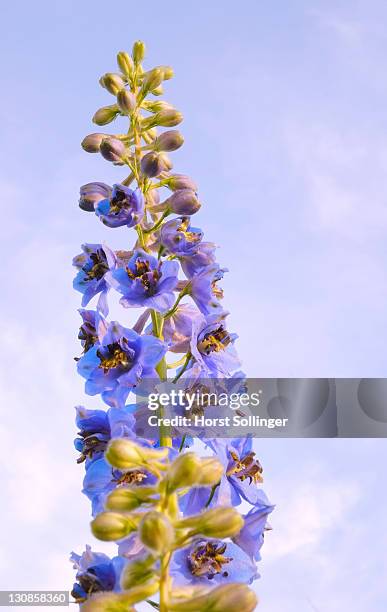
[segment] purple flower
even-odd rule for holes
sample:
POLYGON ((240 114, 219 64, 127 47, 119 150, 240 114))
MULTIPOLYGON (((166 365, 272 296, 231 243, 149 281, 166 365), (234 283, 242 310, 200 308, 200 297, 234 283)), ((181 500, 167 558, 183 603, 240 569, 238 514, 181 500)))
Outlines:
POLYGON ((88 410, 79 405, 76 409, 76 423, 79 430, 78 436, 74 441, 74 446, 81 453, 76 463, 81 463, 86 460, 86 468, 93 461, 102 457, 108 443, 112 438, 119 437, 135 437, 133 430, 135 419, 133 415, 125 408, 120 409, 116 408, 111 408, 106 412, 102 410, 88 410))
POLYGON ((90 546, 87 546, 85 551, 81 556, 73 552, 70 557, 70 561, 74 563, 73 568, 77 570, 76 579, 71 594, 77 603, 81 604, 87 600, 89 596, 95 593, 105 591, 120 591, 120 577, 127 560, 118 556, 111 559, 103 553, 93 553, 90 546))
POLYGON ((95 206, 102 200, 110 197, 112 188, 104 183, 98 182, 94 182, 82 186, 80 189, 80 197, 79 204, 80 208, 88 212, 95 212, 95 206))
POLYGON ((78 310, 83 320, 83 322, 79 329, 78 339, 81 341, 81 344, 85 353, 97 342, 99 337, 101 337, 105 334, 107 327, 107 323, 105 319, 99 311, 80 309, 78 310))
POLYGON ((82 301, 82 307, 86 306, 94 296, 100 293, 100 297, 96 308, 106 316, 108 312, 107 295, 109 288, 106 282, 105 277, 106 273, 117 265, 115 254, 105 245, 99 244, 84 244, 82 247, 83 253, 73 258, 73 265, 79 270, 73 282, 73 288, 83 294, 82 301))
POLYGON ((78 373, 86 379, 85 390, 87 394, 94 395, 101 393, 103 399, 109 406, 122 407, 131 391, 143 377, 156 376, 155 367, 163 357, 167 349, 166 344, 153 336, 139 335, 134 330, 125 328, 116 322, 110 322, 106 332, 80 359, 77 364, 78 373))
POLYGON ((272 512, 275 506, 271 505, 270 504, 263 492, 261 492, 262 496, 262 500, 261 504, 257 505, 248 512, 244 517, 244 526, 237 536, 232 539, 239 546, 249 555, 252 560, 258 561, 261 559, 260 550, 264 542, 264 532, 269 529, 267 522, 268 515, 272 512))
POLYGON ((132 227, 138 224, 144 216, 144 201, 142 193, 138 188, 134 191, 122 184, 114 184, 111 196, 99 201, 96 207, 95 211, 97 215, 104 224, 109 227, 114 228, 122 226, 132 227))
POLYGON ((190 279, 204 268, 214 263, 215 263, 215 256, 216 244, 209 242, 201 242, 198 247, 195 253, 180 257, 181 266, 186 277, 190 279))
POLYGON ((191 228, 190 223, 190 217, 186 216, 187 217, 182 216, 167 222, 162 226, 160 233, 160 241, 168 253, 180 256, 190 256, 196 253, 203 236, 203 232, 197 228, 191 228))
POLYGON ((229 582, 241 582, 250 584, 259 577, 254 561, 238 546, 231 542, 225 542, 221 540, 207 539, 198 539, 189 546, 174 553, 172 558, 170 572, 175 585, 220 585, 229 582))
POLYGON ((187 353, 190 347, 190 342, 192 334, 192 327, 193 321, 199 314, 197 309, 193 306, 186 304, 180 304, 174 313, 164 321, 163 332, 164 339, 168 344, 170 351, 177 353, 187 353))
POLYGON ((202 270, 192 277, 189 283, 190 286, 189 293, 199 309, 204 315, 208 315, 216 313, 219 315, 223 310, 222 306, 219 299, 223 298, 223 291, 217 286, 217 282, 222 279, 226 269, 221 269, 218 264, 215 263, 202 269, 202 270))
POLYGON ((155 309, 160 312, 165 312, 172 307, 175 301, 173 290, 176 286, 178 282, 178 262, 174 261, 167 261, 161 262, 151 255, 140 249, 135 250, 126 267, 113 270, 107 277, 107 282, 115 289, 123 295, 120 302, 124 307, 135 307, 144 306, 155 309))
POLYGON ((217 315, 211 315, 206 318, 202 316, 195 318, 192 325, 191 352, 195 362, 194 368, 198 371, 208 376, 229 376, 240 366, 240 362, 233 344, 238 335, 228 333, 225 324, 225 319, 228 313, 223 313, 221 316, 217 315))

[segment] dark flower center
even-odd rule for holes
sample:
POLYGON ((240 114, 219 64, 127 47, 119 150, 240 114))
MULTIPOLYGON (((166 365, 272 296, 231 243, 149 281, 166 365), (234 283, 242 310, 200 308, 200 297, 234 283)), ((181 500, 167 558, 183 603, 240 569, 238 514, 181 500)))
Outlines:
POLYGON ((189 217, 183 217, 180 225, 177 229, 178 232, 182 233, 188 242, 193 242, 191 243, 200 242, 201 238, 200 234, 195 232, 192 232, 188 231, 189 223, 190 222, 189 217))
POLYGON ((148 478, 146 474, 140 470, 132 470, 114 478, 113 477, 113 481, 117 483, 117 485, 126 485, 141 484, 144 479, 148 478))
POLYGON ((128 275, 131 280, 135 280, 137 278, 141 279, 141 282, 148 296, 154 295, 156 291, 158 281, 161 277, 160 266, 153 270, 151 270, 149 261, 138 258, 135 263, 135 270, 133 271, 127 267, 126 270, 128 275))
POLYGON ((81 342, 85 353, 97 342, 98 336, 95 327, 91 323, 86 321, 80 326, 79 331, 78 338, 81 342))
POLYGON ((208 355, 212 352, 218 352, 225 349, 231 342, 231 337, 221 324, 215 331, 211 331, 204 335, 202 339, 198 343, 198 350, 203 354, 208 355))
POLYGON ((109 269, 106 256, 102 249, 98 249, 98 250, 90 254, 90 261, 85 264, 82 269, 85 273, 87 281, 96 280, 100 280, 105 274, 109 269))
POLYGON ((113 590, 115 581, 114 570, 110 567, 105 565, 103 568, 103 573, 99 577, 98 572, 99 568, 89 567, 87 571, 86 571, 77 578, 78 583, 85 594, 86 595, 81 595, 75 587, 71 593, 77 603, 82 603, 86 601, 88 597, 94 593, 102 591, 109 591, 113 590))
POLYGON ((262 475, 263 469, 258 459, 255 459, 255 452, 250 452, 241 459, 236 452, 230 450, 230 455, 234 462, 234 463, 227 472, 228 476, 234 475, 242 481, 249 477, 250 485, 253 481, 256 484, 263 481, 262 475))
POLYGON ((97 350, 97 356, 99 357, 100 361, 99 367, 103 369, 105 374, 110 370, 116 368, 120 368, 126 371, 129 370, 132 364, 132 360, 128 354, 121 346, 119 342, 115 342, 107 346, 103 354, 101 350, 97 350))
POLYGON ((109 213, 116 215, 120 213, 122 209, 129 209, 129 203, 127 193, 126 195, 124 191, 117 189, 114 196, 110 200, 110 206, 109 213))
POLYGON ((223 570, 223 566, 233 560, 231 559, 233 558, 224 556, 227 547, 227 543, 206 541, 198 543, 188 556, 188 565, 191 572, 194 576, 201 577, 206 577, 211 580, 216 574, 221 574, 225 577, 228 577, 228 572, 223 570))
POLYGON ((79 464, 85 461, 87 457, 92 458, 93 454, 100 452, 104 452, 106 448, 107 444, 107 440, 102 440, 98 438, 95 434, 89 434, 85 432, 81 431, 78 434, 79 438, 83 438, 82 443, 82 450, 80 455, 77 460, 78 465, 79 464))

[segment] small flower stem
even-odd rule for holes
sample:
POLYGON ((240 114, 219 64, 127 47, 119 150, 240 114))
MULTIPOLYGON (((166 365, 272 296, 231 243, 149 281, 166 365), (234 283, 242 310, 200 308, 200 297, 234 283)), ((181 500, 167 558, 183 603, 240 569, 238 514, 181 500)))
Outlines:
POLYGON ((162 557, 161 562, 160 588, 160 602, 159 606, 160 612, 168 612, 169 608, 169 586, 170 581, 169 572, 169 564, 171 556, 171 553, 167 553, 162 557))
MULTIPOLYGON (((155 310, 151 310, 151 317, 152 321, 153 335, 162 340, 164 335, 162 333, 163 329, 163 324, 164 322, 162 316, 155 310)), ((156 368, 156 372, 158 373, 160 380, 167 380, 167 369, 166 360, 164 356, 157 365, 156 368)), ((163 427, 160 426, 159 437, 160 446, 165 447, 172 447, 172 440, 170 436, 166 435, 163 427)), ((160 416, 162 419, 162 413, 160 407, 160 416)))
POLYGON ((182 368, 178 374, 175 377, 172 382, 173 382, 173 384, 177 382, 180 378, 187 368, 192 356, 190 352, 188 352, 186 356, 185 362, 182 368))
POLYGON ((162 215, 155 225, 148 229, 143 231, 146 234, 152 233, 155 231, 160 227, 166 217, 170 214, 170 210, 168 208, 162 215))
POLYGON ((190 285, 189 282, 179 294, 174 305, 173 306, 164 316, 164 320, 165 320, 171 317, 176 311, 181 300, 184 296, 189 294, 190 285))
POLYGON ((218 483, 212 487, 210 495, 208 500, 205 506, 206 509, 210 504, 213 498, 217 488, 219 487, 220 483, 220 482, 218 483))

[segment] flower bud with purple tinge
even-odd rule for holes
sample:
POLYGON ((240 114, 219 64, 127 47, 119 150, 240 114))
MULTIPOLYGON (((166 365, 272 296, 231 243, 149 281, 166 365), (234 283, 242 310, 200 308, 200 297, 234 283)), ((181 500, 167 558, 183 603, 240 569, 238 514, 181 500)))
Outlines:
POLYGON ((95 212, 95 207, 100 201, 110 197, 112 192, 112 188, 108 185, 104 183, 100 182, 93 182, 81 186, 80 190, 80 194, 79 207, 83 210, 89 212, 95 212))
POLYGON ((182 134, 177 130, 168 130, 157 137, 154 143, 154 149, 157 151, 174 151, 181 147, 184 142, 184 138, 182 134))
POLYGON ((197 212, 201 206, 201 205, 196 196, 195 192, 189 189, 179 189, 172 194, 165 202, 167 207, 171 210, 177 214, 182 215, 191 215, 197 212))
POLYGON ((159 112, 163 110, 174 110, 172 105, 165 101, 161 100, 157 101, 151 100, 144 100, 141 105, 144 109, 155 113, 159 112))
POLYGON ((177 174, 172 174, 168 179, 168 186, 171 190, 175 191, 183 189, 188 189, 197 192, 198 187, 196 183, 189 177, 185 175, 177 174))
POLYGON ((141 169, 144 174, 150 178, 157 176, 162 172, 170 169, 171 165, 170 161, 166 156, 161 153, 151 151, 142 158, 141 163, 141 169))
POLYGON ((125 84, 122 78, 119 74, 113 73, 107 73, 101 77, 99 81, 102 87, 103 87, 112 94, 115 95, 125 86, 125 84))
POLYGON ((105 125, 111 122, 116 118, 120 111, 116 103, 108 106, 102 107, 96 111, 92 119, 92 121, 98 125, 105 125))
POLYGON ((146 49, 145 45, 143 41, 137 40, 134 44, 132 50, 132 57, 135 64, 137 65, 142 62, 145 56, 146 49))
POLYGON ((92 153, 97 153, 100 149, 100 145, 102 141, 108 135, 100 133, 93 133, 88 135, 82 140, 81 145, 83 149, 87 152, 92 153))
POLYGON ((161 111, 157 113, 153 119, 153 125, 157 125, 165 127, 173 127, 177 125, 183 121, 183 116, 180 112, 175 109, 167 109, 161 111))
POLYGON ((134 94, 125 89, 121 89, 117 95, 117 103, 120 109, 123 113, 127 115, 131 114, 136 107, 137 102, 134 94))
POLYGON ((117 54, 117 62, 118 66, 124 75, 128 78, 130 77, 133 71, 133 61, 129 54, 127 52, 121 51, 117 54))
POLYGON ((157 88, 162 83, 163 79, 163 71, 157 68, 145 73, 144 78, 142 85, 142 94, 145 96, 148 92, 157 88))
POLYGON ((127 152, 124 143, 116 138, 113 137, 103 138, 100 148, 100 151, 103 157, 108 161, 110 161, 116 164, 122 164, 123 160, 126 156, 127 152))

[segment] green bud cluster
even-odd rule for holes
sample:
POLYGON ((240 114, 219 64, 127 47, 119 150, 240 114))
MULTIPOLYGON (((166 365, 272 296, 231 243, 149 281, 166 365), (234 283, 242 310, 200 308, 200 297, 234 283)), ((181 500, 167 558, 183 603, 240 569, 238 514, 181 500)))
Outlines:
MULTIPOLYGON (((235 537, 244 525, 243 518, 234 507, 216 507, 196 515, 184 518, 180 515, 178 499, 190 487, 217 486, 224 471, 221 461, 212 457, 200 457, 194 452, 181 453, 171 461, 169 448, 144 447, 129 439, 113 439, 104 454, 111 466, 131 475, 134 469, 152 473, 156 478, 156 483, 151 485, 123 485, 110 493, 106 501, 106 511, 99 514, 91 523, 92 532, 99 539, 105 541, 120 541, 135 532, 148 553, 127 565, 121 579, 123 593, 93 596, 84 608, 92 610, 119 610, 125 605, 125 609, 141 600, 140 595, 145 599, 158 590, 165 579, 165 572, 173 552, 190 544, 198 537, 222 539, 235 537), (86 607, 91 605, 99 607, 86 607)), ((234 610, 239 607, 244 610, 253 610, 256 603, 255 595, 245 585, 229 585, 193 595, 188 591, 174 591, 172 587, 168 587, 168 607, 161 607, 160 610, 207 610, 211 612, 234 610)))

